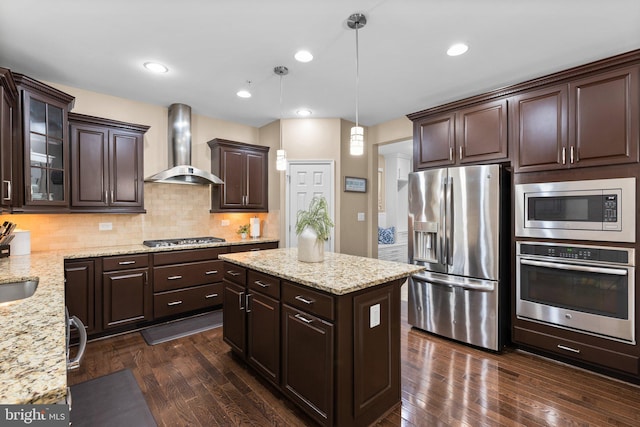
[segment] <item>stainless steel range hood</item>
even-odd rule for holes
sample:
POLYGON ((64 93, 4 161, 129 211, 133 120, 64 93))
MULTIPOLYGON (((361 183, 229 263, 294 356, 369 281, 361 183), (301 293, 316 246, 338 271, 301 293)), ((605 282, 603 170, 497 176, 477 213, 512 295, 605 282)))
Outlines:
POLYGON ((150 182, 204 185, 214 184, 218 185, 224 183, 221 179, 211 173, 197 168, 191 165, 191 107, 184 104, 173 104, 169 106, 168 119, 168 141, 169 169, 168 169, 146 178, 145 181, 150 182))

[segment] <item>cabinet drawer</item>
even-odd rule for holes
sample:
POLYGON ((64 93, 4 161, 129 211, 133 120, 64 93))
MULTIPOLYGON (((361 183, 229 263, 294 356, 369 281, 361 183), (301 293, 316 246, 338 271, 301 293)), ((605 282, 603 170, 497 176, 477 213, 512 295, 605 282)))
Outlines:
POLYGON ((334 298, 331 296, 306 287, 298 286, 292 283, 283 281, 282 286, 282 302, 296 308, 329 320, 334 320, 334 298))
POLYGON ((153 255, 154 266, 159 266, 173 264, 212 260, 217 260, 219 254, 228 252, 228 247, 215 247, 213 248, 207 248, 191 250, 183 250, 155 253, 153 255))
POLYGON ((254 290, 279 300, 280 298, 280 279, 269 275, 252 270, 248 270, 247 284, 249 289, 254 290))
POLYGON ((540 332, 530 330, 516 326, 514 329, 514 341, 523 344, 531 346, 566 357, 594 364, 637 375, 639 372, 639 367, 640 357, 613 351, 540 332))
POLYGON ((147 267, 149 263, 149 258, 148 254, 138 254, 134 255, 127 255, 107 257, 103 257, 103 271, 112 271, 128 269, 135 268, 147 267))
POLYGON ((223 261, 205 261, 157 267, 153 267, 154 289, 155 292, 165 291, 179 289, 198 285, 209 284, 222 281, 223 275, 222 269, 223 265, 223 261))
POLYGON ((224 278, 235 283, 245 286, 246 284, 246 277, 247 269, 243 267, 230 263, 224 262, 224 278))
POLYGON ((173 315, 184 313, 190 311, 211 307, 222 304, 222 283, 199 286, 175 291, 154 294, 154 318, 158 318, 173 315))

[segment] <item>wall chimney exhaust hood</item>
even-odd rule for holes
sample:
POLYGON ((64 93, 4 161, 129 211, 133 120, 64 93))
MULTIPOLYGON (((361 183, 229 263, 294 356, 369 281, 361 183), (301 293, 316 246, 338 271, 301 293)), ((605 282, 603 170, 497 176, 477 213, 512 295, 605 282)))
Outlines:
POLYGON ((146 178, 145 181, 150 182, 181 184, 205 185, 214 184, 218 185, 224 183, 220 178, 206 171, 197 168, 191 165, 191 107, 184 104, 173 104, 169 106, 168 115, 168 142, 169 168, 163 171, 146 178))

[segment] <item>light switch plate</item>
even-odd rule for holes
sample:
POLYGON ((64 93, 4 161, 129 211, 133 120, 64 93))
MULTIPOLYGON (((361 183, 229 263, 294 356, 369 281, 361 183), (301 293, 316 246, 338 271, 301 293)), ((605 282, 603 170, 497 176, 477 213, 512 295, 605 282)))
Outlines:
POLYGON ((380 324, 380 304, 375 304, 370 307, 370 328, 374 328, 380 324))
POLYGON ((230 220, 221 220, 221 226, 229 226, 230 224, 230 220))
POLYGON ((363 212, 358 212, 357 215, 357 220, 360 221, 365 221, 365 213, 363 212))

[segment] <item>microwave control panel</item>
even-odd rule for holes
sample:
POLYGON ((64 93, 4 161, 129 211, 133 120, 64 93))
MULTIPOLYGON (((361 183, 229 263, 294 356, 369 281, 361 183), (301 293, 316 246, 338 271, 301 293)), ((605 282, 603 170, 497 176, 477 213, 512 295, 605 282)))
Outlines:
POLYGON ((603 200, 603 222, 617 222, 618 218, 617 214, 618 208, 617 195, 613 194, 607 194, 609 195, 604 195, 603 200))

